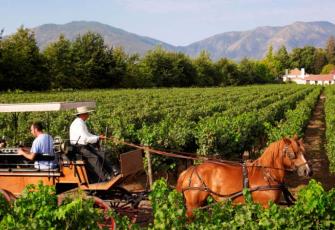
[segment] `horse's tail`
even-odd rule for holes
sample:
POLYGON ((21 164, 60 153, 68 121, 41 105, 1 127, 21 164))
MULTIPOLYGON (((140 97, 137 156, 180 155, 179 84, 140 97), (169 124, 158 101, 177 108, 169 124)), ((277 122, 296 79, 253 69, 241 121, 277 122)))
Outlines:
POLYGON ((189 167, 188 169, 184 170, 179 176, 177 182, 176 190, 179 192, 182 192, 183 187, 183 183, 187 173, 190 169, 189 167))

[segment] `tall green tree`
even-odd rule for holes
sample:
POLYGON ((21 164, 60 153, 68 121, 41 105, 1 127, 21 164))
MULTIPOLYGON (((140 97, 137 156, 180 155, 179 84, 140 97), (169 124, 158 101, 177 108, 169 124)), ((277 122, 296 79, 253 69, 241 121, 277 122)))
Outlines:
POLYGON ((316 73, 315 64, 314 65, 315 61, 316 54, 315 56, 316 50, 316 48, 311 46, 306 46, 302 48, 294 48, 290 54, 291 68, 305 68, 306 73, 316 73))
POLYGON ((197 74, 196 69, 191 60, 190 57, 180 52, 176 53, 171 53, 171 55, 174 61, 174 64, 175 68, 179 70, 179 72, 178 70, 179 75, 177 79, 177 86, 181 87, 185 87, 194 85, 195 84, 196 74, 197 74))
POLYGON ((70 41, 64 37, 65 36, 61 34, 57 42, 52 43, 45 49, 43 53, 46 58, 48 67, 50 73, 51 81, 51 88, 57 88, 61 89, 68 88, 76 88, 79 83, 78 80, 74 76, 75 69, 74 68, 74 63, 72 51, 72 45, 70 41))
POLYGON ((230 60, 226 58, 220 58, 215 64, 215 66, 219 75, 220 79, 220 85, 226 86, 229 85, 238 85, 239 83, 239 78, 238 80, 239 75, 238 68, 237 64, 230 60))
POLYGON ((237 84, 240 85, 242 85, 254 83, 253 66, 253 65, 252 61, 247 58, 243 58, 240 62, 238 66, 239 75, 237 84))
POLYGON ((290 68, 290 60, 289 53, 288 53, 286 48, 283 44, 278 50, 274 56, 274 58, 277 62, 278 66, 278 73, 279 75, 283 75, 285 72, 285 70, 290 68))
POLYGON ((109 85, 110 86, 114 88, 118 88, 122 86, 122 83, 127 76, 128 66, 131 63, 128 63, 129 57, 121 47, 117 47, 115 48, 110 49, 107 51, 108 57, 108 62, 106 63, 107 67, 107 71, 103 84, 109 85))
POLYGON ((121 87, 126 88, 140 88, 144 87, 144 83, 143 79, 144 79, 143 73, 141 70, 141 63, 140 56, 137 54, 131 54, 131 55, 124 53, 126 60, 126 70, 125 75, 121 82, 121 87))
POLYGON ((147 52, 147 54, 143 57, 142 62, 144 66, 143 70, 145 69, 146 78, 151 80, 154 86, 162 87, 163 86, 167 87, 176 86, 177 79, 179 74, 178 69, 174 67, 173 61, 174 61, 171 55, 161 47, 159 46, 154 49, 147 52))
POLYGON ((317 74, 321 73, 323 68, 327 63, 326 53, 323 49, 319 48, 317 48, 315 52, 314 63, 314 72, 317 74))
POLYGON ((76 78, 76 82, 79 82, 77 88, 93 88, 102 87, 100 88, 112 87, 108 82, 107 85, 105 80, 111 77, 107 75, 111 72, 108 71, 111 65, 113 64, 111 59, 112 55, 110 55, 111 49, 108 49, 106 45, 104 44, 104 40, 100 34, 94 33, 89 32, 85 34, 76 38, 72 45, 72 49, 74 64, 74 77, 76 78))
POLYGON ((40 53, 34 35, 34 33, 27 29, 20 27, 16 33, 2 41, 1 40, 2 60, 3 81, 0 87, 2 90, 7 89, 39 90, 48 90, 50 83, 49 74, 48 74, 44 58, 40 53))
POLYGON ((194 83, 194 79, 196 75, 196 70, 193 65, 190 59, 184 54, 180 53, 168 52, 159 46, 154 49, 149 51, 148 51, 141 61, 141 68, 142 76, 145 80, 149 82, 151 81, 153 86, 164 87, 180 87, 189 86, 194 83))
POLYGON ((263 59, 262 63, 266 65, 271 72, 272 75, 278 77, 281 73, 280 69, 280 65, 279 61, 275 58, 275 56, 273 52, 273 48, 271 44, 268 49, 268 51, 264 59, 263 59))
POLYGON ((194 60, 194 64, 197 71, 197 75, 195 80, 195 84, 198 86, 211 86, 215 85, 219 81, 219 77, 215 67, 212 61, 208 52, 204 51, 202 51, 194 60))
POLYGON ((270 68, 265 64, 261 61, 250 60, 246 58, 240 62, 239 67, 239 76, 240 84, 256 84, 254 83, 260 84, 273 82, 275 78, 270 68))
POLYGON ((329 64, 335 64, 335 38, 334 36, 330 36, 326 43, 326 47, 325 48, 327 60, 329 64))

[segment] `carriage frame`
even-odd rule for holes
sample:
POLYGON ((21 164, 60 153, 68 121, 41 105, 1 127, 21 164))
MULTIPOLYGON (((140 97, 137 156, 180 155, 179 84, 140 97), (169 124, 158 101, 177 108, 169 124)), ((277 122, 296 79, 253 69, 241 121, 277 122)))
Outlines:
MULTIPOLYGON (((58 161, 59 167, 55 169, 40 169, 16 166, 4 167, 3 164, 0 168, 0 191, 7 197, 19 196, 28 184, 37 184, 42 182, 45 185, 52 185, 56 186, 56 192, 61 195, 77 190, 84 190, 87 195, 95 195, 98 199, 107 200, 106 204, 116 208, 122 206, 122 207, 131 206, 137 208, 141 200, 148 196, 146 191, 135 192, 129 191, 118 185, 126 179, 126 178, 143 170, 143 150, 139 149, 134 150, 120 154, 118 158, 120 167, 120 174, 113 177, 108 181, 97 183, 90 183, 83 159, 73 159, 69 160, 67 156, 69 148, 71 148, 67 142, 58 137, 54 140, 54 150, 58 161), (113 195, 116 195, 118 200, 116 203, 113 195)), ((75 109, 82 106, 86 106, 92 108, 96 106, 95 102, 89 101, 87 102, 62 102, 40 103, 8 104, 0 104, 0 112, 10 113, 29 112, 45 112, 75 109)), ((19 157, 24 158, 15 153, 16 148, 0 148, 0 165, 3 158, 19 157)))

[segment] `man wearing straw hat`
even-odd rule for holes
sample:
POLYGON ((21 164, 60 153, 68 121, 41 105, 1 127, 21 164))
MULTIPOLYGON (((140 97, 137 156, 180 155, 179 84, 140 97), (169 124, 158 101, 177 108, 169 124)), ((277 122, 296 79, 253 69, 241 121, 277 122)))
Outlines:
MULTIPOLYGON (((89 118, 89 114, 95 110, 89 110, 86 106, 82 106, 77 108, 77 113, 74 114, 78 117, 71 123, 70 129, 70 140, 71 144, 75 145, 78 150, 82 155, 83 159, 87 162, 87 169, 89 172, 91 177, 93 177, 92 180, 103 181, 107 181, 111 179, 111 172, 113 171, 109 162, 107 162, 102 152, 98 151, 96 144, 102 139, 105 139, 105 136, 101 135, 94 135, 89 132, 85 121, 89 118)), ((113 173, 116 174, 117 172, 113 173)))

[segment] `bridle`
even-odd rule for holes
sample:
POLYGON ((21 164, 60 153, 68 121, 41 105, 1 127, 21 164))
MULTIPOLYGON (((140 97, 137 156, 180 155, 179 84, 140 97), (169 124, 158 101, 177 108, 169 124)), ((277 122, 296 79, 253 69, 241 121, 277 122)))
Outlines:
POLYGON ((308 166, 308 163, 305 159, 305 162, 298 165, 295 165, 293 161, 292 160, 296 159, 296 155, 298 154, 293 151, 293 153, 289 151, 289 147, 288 144, 285 144, 285 146, 282 152, 283 152, 282 157, 282 161, 284 161, 284 157, 287 156, 291 161, 291 168, 287 169, 283 169, 286 171, 295 172, 293 171, 298 171, 300 167, 305 166, 307 164, 308 166))
POLYGON ((290 168, 286 168, 286 167, 281 168, 273 167, 275 165, 275 157, 273 152, 272 155, 272 164, 273 166, 270 166, 256 165, 256 167, 260 167, 260 168, 264 169, 263 173, 264 175, 264 177, 269 183, 270 181, 278 183, 283 183, 283 182, 277 179, 271 174, 271 170, 279 170, 289 172, 295 172, 299 170, 299 169, 307 164, 308 166, 308 162, 305 159, 305 162, 301 164, 297 165, 294 164, 293 160, 297 158, 297 154, 299 153, 289 151, 289 145, 286 143, 282 151, 281 150, 282 154, 279 156, 281 160, 281 165, 285 166, 284 165, 284 161, 285 157, 288 157, 290 159, 291 163, 290 168))

